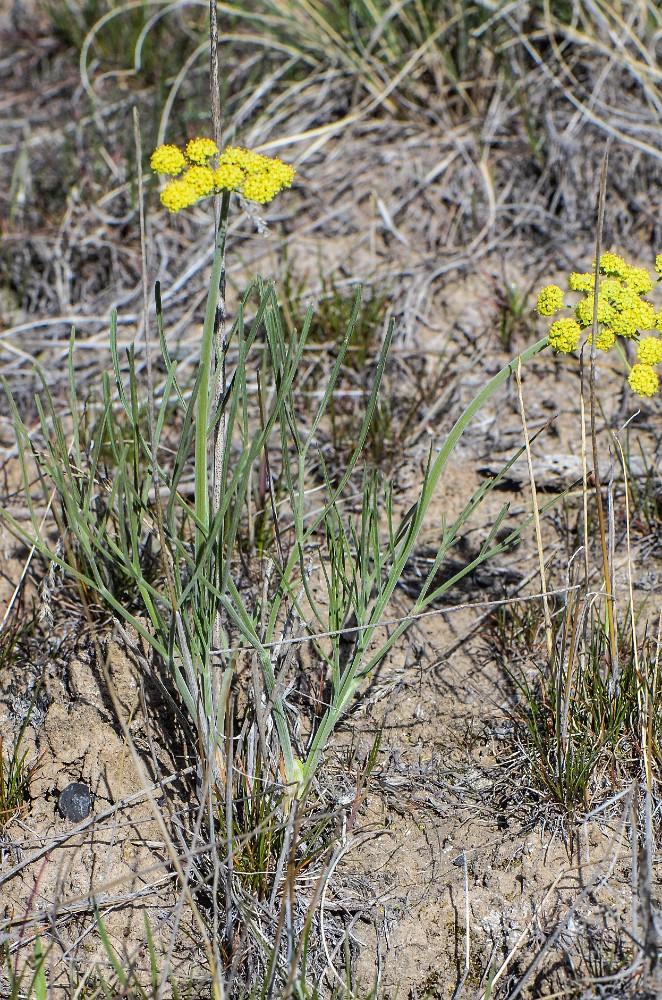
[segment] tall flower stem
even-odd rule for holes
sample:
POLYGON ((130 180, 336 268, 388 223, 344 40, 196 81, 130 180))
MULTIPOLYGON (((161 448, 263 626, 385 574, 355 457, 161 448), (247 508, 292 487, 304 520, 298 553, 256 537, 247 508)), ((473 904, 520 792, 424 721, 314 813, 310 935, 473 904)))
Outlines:
MULTIPOLYGON (((225 253, 230 197, 230 192, 224 192, 221 201, 220 221, 216 230, 215 247, 202 337, 195 433, 195 512, 196 518, 195 547, 196 565, 202 558, 215 510, 210 506, 209 465, 210 416, 214 418, 214 398, 216 394, 216 340, 217 316, 225 282, 225 253)), ((202 709, 206 716, 202 730, 206 735, 205 752, 208 756, 208 763, 218 772, 214 764, 217 735, 224 697, 224 684, 216 682, 212 673, 210 652, 220 625, 220 613, 217 609, 213 614, 211 631, 201 652, 200 669, 204 672, 201 678, 203 690, 202 709)), ((210 579, 216 574, 212 565, 210 579)))
POLYGON ((208 445, 210 418, 210 406, 212 391, 212 378, 215 367, 215 340, 216 318, 220 295, 220 289, 225 270, 225 249, 230 198, 230 192, 224 192, 222 198, 220 220, 216 235, 215 249, 203 328, 200 362, 200 381, 198 390, 195 441, 195 509, 197 525, 196 530, 196 557, 200 557, 210 525, 210 500, 208 462, 208 445))
POLYGON ((600 477, 597 434, 596 397, 596 343, 598 327, 599 262, 601 258, 609 148, 608 144, 603 159, 600 183, 595 257, 594 300, 590 347, 589 389, 590 409, 590 429, 593 459, 593 472, 603 568, 611 664, 615 681, 619 672, 617 637, 614 610, 613 585, 612 575, 613 567, 609 558, 607 543, 607 535, 600 477))

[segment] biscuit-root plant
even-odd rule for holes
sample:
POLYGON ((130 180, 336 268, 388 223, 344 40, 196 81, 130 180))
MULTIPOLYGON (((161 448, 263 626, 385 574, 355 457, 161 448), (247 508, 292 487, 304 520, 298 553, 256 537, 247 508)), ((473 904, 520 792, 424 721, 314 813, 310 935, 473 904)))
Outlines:
MULTIPOLYGON (((648 397, 655 395, 659 388, 659 376, 655 368, 662 362, 662 340, 658 335, 662 328, 662 313, 646 297, 662 279, 662 253, 655 258, 656 281, 647 269, 630 264, 617 253, 598 253, 591 271, 586 273, 571 272, 568 281, 569 290, 583 296, 571 307, 574 315, 557 319, 550 325, 549 342, 557 353, 569 354, 577 350, 583 338, 586 346, 590 346, 590 425, 599 530, 602 554, 610 648, 614 657, 617 649, 616 628, 604 516, 599 477, 599 463, 596 426, 595 360, 598 351, 609 352, 613 347, 627 371, 629 387, 638 395, 648 397), (636 360, 631 364, 626 353, 636 351, 636 360)), ((541 316, 553 316, 564 308, 564 292, 558 285, 549 284, 540 291, 536 307, 541 316)), ((588 559, 588 537, 583 548, 588 559)))
MULTIPOLYGON (((557 352, 567 355, 583 347, 591 351, 590 426, 594 471, 592 484, 584 470, 584 544, 569 565, 565 600, 546 621, 550 641, 544 654, 536 640, 538 622, 532 604, 524 615, 510 608, 495 631, 497 656, 504 663, 519 693, 515 715, 534 778, 545 795, 568 811, 588 809, 595 795, 613 794, 614 784, 638 776, 649 793, 659 778, 659 653, 662 622, 653 623, 653 635, 639 621, 630 584, 626 614, 619 614, 614 569, 613 526, 604 515, 596 438, 595 361, 600 352, 614 351, 625 369, 630 387, 639 395, 651 396, 660 388, 657 367, 662 360, 662 314, 649 299, 657 280, 647 269, 631 265, 616 253, 601 253, 596 271, 570 274, 568 282, 569 315, 558 318, 567 296, 558 285, 548 285, 538 294, 538 313, 552 318, 548 340, 557 352), (589 560, 589 501, 596 511, 601 567, 597 588, 589 560), (520 658, 522 670, 511 667, 520 658)), ((627 487, 624 500, 628 555, 630 543, 630 505, 627 487)), ((626 457, 616 435, 612 438, 627 480, 626 457)), ((661 254, 654 261, 658 283, 662 272, 661 254)))
POLYGON ((77 392, 72 332, 69 368, 71 422, 60 415, 44 372, 39 372, 44 390, 36 399, 42 443, 37 445, 12 402, 31 524, 30 531, 5 508, 4 517, 18 535, 76 581, 87 602, 101 603, 137 632, 170 671, 192 724, 206 775, 217 788, 223 788, 233 723, 234 677, 249 678, 256 733, 255 753, 291 796, 303 794, 317 772, 330 737, 358 690, 416 616, 469 571, 511 545, 523 525, 503 538, 499 531, 505 509, 477 557, 439 587, 435 582, 441 564, 465 523, 499 479, 484 482, 453 522, 439 525, 439 549, 410 614, 386 632, 383 626, 393 594, 419 537, 435 488, 448 469, 457 442, 475 414, 516 368, 546 347, 546 336, 486 383, 441 442, 432 445, 415 503, 399 518, 395 513, 392 492, 375 471, 363 471, 359 509, 348 513, 348 483, 357 478, 393 331, 390 325, 374 363, 374 379, 356 442, 341 473, 329 473, 319 446, 325 420, 360 307, 360 294, 327 379, 315 411, 303 418, 296 396, 307 388, 304 358, 312 310, 299 329, 285 330, 273 284, 257 278, 240 299, 231 328, 224 330, 225 245, 229 210, 235 200, 255 218, 259 208, 294 181, 292 166, 234 146, 221 151, 211 139, 196 139, 184 149, 161 145, 152 156, 152 169, 168 178, 160 199, 171 212, 180 211, 208 196, 217 196, 216 238, 197 372, 192 388, 185 386, 170 353, 157 285, 156 310, 164 377, 160 386, 141 385, 132 347, 121 359, 115 317, 111 317, 110 340, 115 385, 106 373, 93 435, 77 392), (288 698, 296 642, 308 642, 319 664, 326 709, 304 715, 288 698), (238 553, 244 551, 257 480, 273 534, 260 556, 260 596, 242 583, 238 553), (44 529, 32 492, 33 466, 57 524, 58 540, 44 529), (191 502, 186 475, 194 468, 194 496, 191 502))

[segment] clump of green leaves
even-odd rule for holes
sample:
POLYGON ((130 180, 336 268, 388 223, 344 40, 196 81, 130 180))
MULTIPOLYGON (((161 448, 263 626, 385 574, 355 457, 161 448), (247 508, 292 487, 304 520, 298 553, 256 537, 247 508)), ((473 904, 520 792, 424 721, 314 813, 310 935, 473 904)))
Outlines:
POLYGON ((29 751, 21 749, 26 728, 29 724, 31 712, 28 712, 11 747, 7 747, 0 733, 0 833, 18 815, 25 810, 30 800, 30 786, 32 779, 39 767, 39 759, 28 761, 29 751))
MULTIPOLYGON (((331 472, 335 461, 341 466, 351 452, 371 390, 386 328, 389 297, 381 288, 367 288, 362 296, 362 310, 353 322, 352 334, 345 352, 336 390, 331 397, 323 429, 328 434, 331 447, 328 459, 331 472)), ((384 389, 377 400, 368 433, 365 458, 374 467, 390 467, 400 458, 407 438, 420 414, 437 391, 446 373, 443 365, 430 376, 424 358, 407 359, 408 370, 403 380, 403 369, 390 357, 384 371, 384 389)), ((306 359, 311 366, 310 375, 304 389, 313 392, 317 382, 325 382, 329 365, 341 346, 353 312, 356 296, 355 288, 343 286, 336 276, 321 277, 321 289, 307 339, 306 359)), ((296 281, 292 269, 288 267, 282 283, 281 306, 285 322, 300 326, 305 317, 305 281, 296 281)))
MULTIPOLYGON (((38 760, 28 761, 29 751, 22 749, 25 732, 30 722, 39 693, 38 685, 33 692, 31 702, 13 743, 5 740, 0 732, 0 832, 18 815, 26 808, 30 798, 30 783, 39 765, 38 760)), ((24 645, 34 632, 35 617, 32 611, 26 612, 19 599, 13 606, 0 632, 0 683, 4 682, 2 677, 18 664, 25 655, 24 645)), ((4 680, 5 686, 7 679, 5 675, 4 680)))
POLYGON ((542 795, 570 814, 588 810, 599 797, 604 786, 613 794, 614 782, 628 783, 634 778, 662 778, 662 710, 659 694, 662 687, 662 667, 656 641, 647 635, 637 643, 631 615, 618 628, 618 656, 612 656, 608 623, 593 600, 579 598, 569 589, 565 605, 557 610, 552 658, 547 657, 542 609, 535 601, 503 610, 495 618, 491 633, 492 648, 511 680, 515 697, 511 713, 517 739, 527 759, 530 775, 542 795), (601 781, 608 772, 609 781, 601 781))
MULTIPOLYGON (((321 288, 316 307, 311 319, 307 340, 308 347, 324 346, 331 352, 337 351, 343 342, 348 325, 353 315, 357 289, 353 287, 342 287, 336 276, 326 277, 321 275, 321 288)), ((362 309, 352 324, 352 333, 344 357, 344 366, 356 372, 364 371, 367 363, 373 360, 378 352, 383 335, 388 303, 388 294, 376 288, 366 290, 362 297, 362 309)), ((304 305, 305 281, 297 281, 292 269, 288 267, 283 278, 281 304, 285 323, 300 327, 308 310, 304 305)))
MULTIPOLYGON (((145 406, 139 404, 135 395, 123 407, 113 401, 108 376, 102 379, 102 398, 99 405, 79 400, 73 366, 73 337, 70 357, 70 409, 72 424, 71 440, 64 417, 59 413, 44 373, 40 372, 44 402, 36 403, 47 434, 48 445, 36 467, 45 499, 54 484, 57 496, 53 510, 60 537, 60 548, 66 550, 67 561, 78 576, 90 604, 98 604, 100 593, 106 592, 128 609, 134 609, 142 599, 140 579, 150 588, 164 580, 163 560, 155 525, 155 502, 149 470, 148 421, 145 406)), ((164 403, 160 426, 165 424, 169 411, 164 403)), ((133 351, 128 352, 128 365, 134 371, 133 351)))

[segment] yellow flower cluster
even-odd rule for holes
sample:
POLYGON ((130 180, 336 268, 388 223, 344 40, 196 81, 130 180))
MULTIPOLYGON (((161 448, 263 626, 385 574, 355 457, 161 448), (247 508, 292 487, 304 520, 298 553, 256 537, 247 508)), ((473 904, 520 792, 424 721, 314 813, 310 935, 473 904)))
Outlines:
POLYGON ((170 212, 177 212, 197 202, 200 198, 223 191, 227 192, 236 191, 248 200, 261 204, 267 204, 282 190, 291 186, 295 173, 294 168, 279 159, 265 156, 240 147, 227 147, 221 154, 215 142, 208 138, 197 138, 189 142, 184 153, 174 145, 161 145, 155 151, 150 160, 153 171, 178 179, 169 181, 161 194, 161 202, 170 212), (218 156, 216 168, 212 167, 211 161, 218 156))
POLYGON ((150 162, 152 169, 157 173, 172 176, 176 176, 181 173, 187 164, 186 158, 179 148, 173 145, 167 144, 157 147, 152 156, 150 162))
POLYGON ((570 290, 575 291, 582 291, 588 293, 592 291, 594 286, 594 279, 592 274, 585 274, 574 272, 569 275, 569 280, 568 282, 570 290))
POLYGON ((212 139, 206 138, 197 138, 188 142, 186 149, 186 157, 189 162, 201 166, 206 166, 211 158, 218 155, 219 149, 217 145, 212 139))
POLYGON ((199 197, 192 186, 184 180, 175 180, 168 183, 166 187, 161 194, 160 199, 162 203, 170 212, 175 213, 195 203, 199 197))
MULTIPOLYGON (((615 344, 624 358, 617 338, 638 340, 637 361, 630 369, 628 381, 634 392, 646 396, 653 396, 659 389, 659 377, 654 367, 662 363, 662 340, 657 336, 639 337, 642 332, 656 330, 662 332, 662 312, 656 312, 652 303, 645 298, 653 289, 654 281, 648 269, 629 265, 621 255, 608 252, 600 256, 597 278, 597 303, 596 298, 596 273, 570 273, 567 285, 571 291, 583 293, 584 297, 572 307, 575 318, 560 318, 550 325, 549 344, 559 353, 571 353, 579 347, 582 332, 592 327, 595 312, 597 319, 596 348, 608 352, 615 344)), ((558 285, 547 285, 538 293, 537 310, 541 316, 552 316, 564 307, 564 295, 558 285)), ((655 258, 655 269, 658 281, 662 281, 662 253, 655 258)))
POLYGON ((639 362, 645 365, 653 366, 662 363, 662 340, 657 337, 645 337, 640 342, 637 349, 637 358, 639 362))
POLYGON ((247 200, 263 204, 269 203, 278 192, 291 186, 295 172, 294 168, 279 159, 257 154, 241 147, 226 147, 219 161, 219 170, 224 170, 227 176, 233 176, 237 178, 231 190, 239 190, 247 200))
MULTIPOLYGON (((575 315, 579 323, 583 329, 592 325, 595 305, 595 298, 592 292, 586 294, 586 298, 579 302, 575 308, 575 315)), ((597 317, 598 323, 605 323, 610 324, 614 320, 616 313, 614 306, 602 296, 599 293, 597 303, 597 317)))
POLYGON ((604 352, 609 351, 614 345, 616 341, 616 336, 614 332, 611 328, 605 327, 597 333, 596 340, 596 348, 604 352))
MULTIPOLYGON (((628 266, 623 257, 614 253, 606 252, 601 255, 600 260, 600 273, 607 275, 611 275, 621 277, 628 266)), ((593 268, 595 268, 595 258, 593 261, 593 268)))
POLYGON ((638 363, 632 366, 628 378, 629 385, 636 394, 643 396, 653 396, 659 390, 659 376, 652 366, 638 363))
POLYGON ((244 173, 239 166, 231 163, 224 163, 217 168, 214 173, 215 184, 219 190, 233 191, 242 185, 244 180, 244 173))
POLYGON ((563 307, 563 300, 564 298, 562 289, 554 284, 546 285, 540 292, 537 301, 537 310, 541 316, 549 316, 553 315, 563 307))
POLYGON ((557 352, 564 353, 570 353, 576 350, 579 344, 581 333, 581 328, 577 321, 571 318, 561 318, 553 323, 550 328, 549 335, 549 343, 557 352))

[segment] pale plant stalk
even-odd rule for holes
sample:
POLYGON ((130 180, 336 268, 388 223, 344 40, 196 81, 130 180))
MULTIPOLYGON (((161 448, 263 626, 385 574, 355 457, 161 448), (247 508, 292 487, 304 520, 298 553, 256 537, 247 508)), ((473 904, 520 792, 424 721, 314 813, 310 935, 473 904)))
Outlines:
POLYGON ((647 786, 652 792, 652 752, 654 733, 654 715, 659 696, 658 687, 658 681, 660 674, 660 653, 662 649, 662 608, 659 615, 655 648, 655 654, 652 669, 652 685, 646 684, 646 728, 647 732, 646 745, 647 749, 646 764, 646 774, 647 786))
POLYGON ((547 585, 542 534, 531 448, 522 389, 521 359, 517 359, 516 378, 523 435, 526 452, 532 503, 541 585, 541 591, 548 655, 551 661, 553 654, 553 632, 547 592, 547 585))
POLYGON ((626 526, 626 542, 628 577, 630 628, 632 640, 632 651, 635 674, 637 681, 637 696, 639 715, 641 722, 641 736, 642 756, 644 761, 646 778, 647 791, 652 792, 652 774, 651 759, 652 747, 649 741, 648 719, 650 708, 649 702, 648 677, 644 677, 642 682, 642 674, 640 668, 636 623, 633 580, 633 558, 631 546, 631 529, 630 494, 627 463, 620 439, 615 433, 614 439, 617 448, 624 479, 625 489, 624 493, 626 526))
MULTIPOLYGON (((215 413, 226 393, 226 357, 228 348, 226 330, 226 281, 225 258, 219 275, 218 298, 215 311, 214 330, 215 357, 213 362, 216 374, 212 413, 215 413)), ((213 138, 219 150, 222 149, 222 115, 220 103, 220 82, 218 48, 218 19, 217 0, 210 0, 210 100, 213 138)), ((220 508, 222 484, 222 473, 227 440, 227 417, 223 411, 216 427, 213 443, 213 467, 211 516, 213 520, 220 508)), ((229 691, 231 671, 221 656, 216 667, 211 661, 210 667, 213 671, 213 682, 218 704, 218 712, 222 715, 229 691)), ((225 218, 226 232, 223 236, 224 243, 227 231, 227 207, 223 196, 215 195, 213 201, 215 234, 220 233, 225 208, 225 218)), ((212 648, 220 649, 223 643, 223 623, 221 607, 217 607, 214 617, 212 633, 212 648)))
POLYGON ((583 527, 584 545, 584 570, 585 586, 587 589, 590 574, 589 557, 588 514, 588 475, 587 452, 586 423, 585 387, 584 372, 584 355, 582 350, 580 361, 580 392, 579 396, 580 406, 581 446, 582 482, 583 527))
POLYGON ((590 406, 590 423, 595 490, 602 558, 610 648, 611 665, 616 681, 618 673, 618 650, 613 601, 612 572, 608 553, 606 529, 599 465, 599 456, 597 436, 596 393, 596 361, 597 353, 596 342, 598 327, 598 297, 600 268, 599 264, 601 256, 605 207, 609 146, 608 142, 602 165, 600 183, 595 253, 594 296, 590 356, 589 390, 590 406))
MULTIPOLYGON (((215 248, 202 336, 200 360, 200 383, 198 392, 195 437, 195 496, 196 530, 196 559, 201 558, 211 524, 219 509, 220 485, 218 491, 214 482, 213 502, 211 506, 208 475, 209 435, 210 421, 215 411, 212 404, 212 383, 215 369, 214 356, 216 339, 218 310, 225 267, 225 250, 230 198, 230 193, 222 194, 219 224, 216 230, 215 248)), ((218 735, 229 678, 226 671, 221 682, 212 677, 203 678, 203 683, 211 681, 211 701, 203 705, 203 711, 206 715, 206 729, 208 762, 215 761, 218 735)), ((220 610, 215 613, 210 648, 203 651, 203 671, 211 671, 212 647, 220 648, 221 633, 220 610), (215 641, 218 631, 219 641, 215 641)))
POLYGON ((133 112, 133 126, 138 184, 138 205, 141 253, 141 263, 143 294, 143 325, 147 390, 147 408, 150 439, 150 447, 154 442, 154 392, 152 350, 150 333, 149 316, 150 307, 146 249, 147 245, 144 206, 144 188, 142 170, 142 146, 139 110, 134 105, 133 112))

